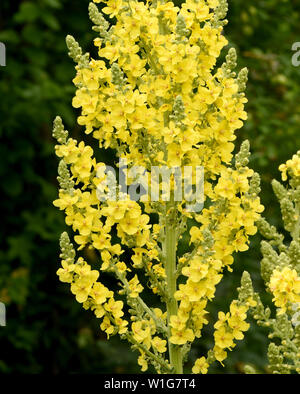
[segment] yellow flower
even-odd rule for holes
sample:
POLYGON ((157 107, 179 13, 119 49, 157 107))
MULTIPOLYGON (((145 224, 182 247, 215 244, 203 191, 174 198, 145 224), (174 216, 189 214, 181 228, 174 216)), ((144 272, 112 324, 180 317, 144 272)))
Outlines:
POLYGON ((77 279, 71 286, 71 292, 76 296, 76 300, 80 303, 82 303, 86 301, 88 297, 93 283, 91 282, 89 277, 88 276, 77 279))
POLYGON ((276 306, 280 308, 279 314, 282 314, 286 311, 288 303, 293 303, 300 302, 300 278, 297 273, 296 269, 290 269, 289 267, 285 267, 281 270, 277 269, 274 270, 270 279, 269 287, 274 296, 273 300, 276 306))
POLYGON ((117 16, 123 4, 122 0, 108 0, 107 2, 107 6, 102 9, 103 12, 109 15, 110 18, 117 16))
POLYGON ((124 314, 123 310, 122 312, 123 306, 123 302, 121 301, 116 301, 112 298, 110 298, 108 302, 104 305, 105 310, 108 312, 112 313, 113 317, 116 319, 117 319, 123 316, 124 314))
POLYGON ((130 61, 128 65, 126 64, 124 65, 124 69, 128 72, 129 76, 131 76, 135 78, 139 77, 146 72, 144 67, 146 63, 146 60, 141 59, 138 55, 134 54, 131 54, 130 57, 130 61))
POLYGON ((227 354, 225 350, 224 352, 224 349, 220 347, 216 346, 214 348, 214 353, 216 360, 218 360, 223 366, 222 362, 225 358, 226 360, 227 354))
POLYGON ((128 330, 128 322, 125 320, 123 320, 119 318, 115 319, 116 324, 118 327, 118 332, 120 335, 126 333, 128 330))
POLYGON ((75 195, 73 196, 62 191, 60 191, 59 195, 59 199, 53 201, 53 205, 57 207, 61 210, 65 210, 66 208, 71 207, 78 201, 78 196, 75 195))
POLYGON ((147 361, 145 357, 145 353, 143 352, 141 352, 141 354, 138 358, 138 365, 142 366, 141 371, 144 372, 148 369, 148 365, 147 361))
POLYGON ((79 213, 78 213, 74 215, 73 225, 73 229, 79 231, 80 235, 85 236, 90 235, 91 232, 93 227, 94 216, 93 214, 89 214, 85 216, 79 213))
POLYGON ((107 250, 103 250, 105 251, 101 251, 101 258, 103 262, 101 266, 101 270, 106 270, 109 266, 111 259, 112 256, 111 255, 107 250))
POLYGON ((94 284, 93 287, 90 292, 90 295, 94 300, 96 304, 101 304, 105 303, 107 298, 109 298, 113 296, 113 292, 108 290, 102 283, 97 282, 97 283, 94 284))
POLYGON ((214 327, 217 329, 221 328, 225 323, 228 319, 230 315, 231 314, 227 313, 225 315, 225 313, 221 311, 219 312, 218 313, 218 320, 215 324, 214 327))
POLYGON ((172 328, 171 332, 172 334, 170 338, 170 342, 177 345, 183 345, 188 342, 192 342, 193 341, 195 336, 194 335, 193 331, 191 329, 187 328, 181 331, 181 330, 174 329, 172 328))
POLYGON ((109 319, 106 315, 103 320, 103 321, 100 326, 101 330, 106 332, 107 336, 108 340, 109 338, 109 336, 114 332, 114 328, 109 319))
POLYGON ((61 262, 63 268, 59 268, 57 272, 57 274, 59 277, 60 281, 70 283, 72 282, 74 269, 75 269, 75 265, 74 264, 70 264, 66 261, 62 260, 62 264, 61 262))
POLYGON ((206 285, 207 285, 205 281, 202 281, 197 283, 193 281, 189 280, 185 288, 186 295, 188 296, 190 302, 192 302, 199 301, 206 293, 206 285))
POLYGON ((99 250, 106 249, 110 247, 110 235, 103 233, 99 233, 95 234, 91 234, 93 235, 91 237, 93 242, 92 243, 95 248, 99 250))
POLYGON ((147 325, 145 325, 144 321, 136 321, 138 322, 133 322, 131 327, 135 340, 140 343, 147 341, 146 342, 150 341, 150 327, 147 325))
POLYGON ((250 325, 247 323, 243 321, 236 318, 229 318, 228 323, 230 327, 233 331, 232 332, 233 337, 238 340, 242 340, 244 337, 243 331, 247 331, 249 329, 250 325))
POLYGON ((136 274, 129 282, 129 288, 130 292, 129 295, 131 298, 135 298, 138 297, 139 293, 140 293, 143 291, 143 287, 140 283, 136 274))
POLYGON ((170 323, 169 323, 172 328, 182 331, 184 329, 185 325, 185 321, 180 318, 180 317, 176 315, 172 315, 170 319, 170 323))
POLYGON ((183 158, 183 153, 181 148, 180 145, 176 144, 177 143, 173 143, 169 145, 168 146, 168 164, 172 167, 181 166, 182 156, 183 158))
POLYGON ((217 346, 222 349, 227 348, 233 347, 234 343, 233 342, 233 336, 231 332, 227 331, 225 327, 223 326, 222 325, 214 334, 215 342, 216 346, 217 346))
POLYGON ((235 246, 235 250, 238 251, 243 251, 248 250, 249 246, 248 248, 247 242, 248 240, 247 238, 242 230, 241 230, 235 235, 235 239, 233 241, 232 245, 235 246))
POLYGON ((122 273, 127 272, 125 271, 130 271, 129 267, 128 269, 125 263, 123 262, 118 261, 120 262, 116 263, 116 265, 115 265, 118 271, 122 273))
POLYGON ((166 346, 167 342, 167 341, 160 338, 160 337, 157 336, 153 338, 151 342, 152 346, 160 353, 162 353, 166 352, 167 348, 166 346))
POLYGON ((130 235, 136 234, 139 229, 139 224, 140 222, 138 217, 131 217, 130 213, 129 215, 128 213, 119 223, 120 228, 126 233, 130 235))
POLYGON ((235 196, 235 187, 231 180, 227 179, 223 178, 220 178, 218 183, 216 187, 215 188, 215 192, 222 197, 226 198, 230 200, 235 196))
POLYGON ((102 49, 99 49, 99 56, 103 57, 109 60, 111 61, 109 62, 114 62, 119 58, 120 54, 119 49, 120 51, 120 45, 121 44, 117 43, 113 45, 112 44, 108 42, 102 49))
POLYGON ((185 275, 189 277, 192 282, 198 282, 202 279, 205 278, 208 272, 208 265, 202 262, 201 258, 199 257, 195 257, 192 261, 190 266, 186 267, 184 267, 182 271, 183 275, 185 275))
POLYGON ((202 374, 206 374, 208 370, 209 365, 207 362, 205 357, 200 357, 202 358, 197 359, 192 369, 192 371, 194 374, 198 374, 200 373, 202 374))

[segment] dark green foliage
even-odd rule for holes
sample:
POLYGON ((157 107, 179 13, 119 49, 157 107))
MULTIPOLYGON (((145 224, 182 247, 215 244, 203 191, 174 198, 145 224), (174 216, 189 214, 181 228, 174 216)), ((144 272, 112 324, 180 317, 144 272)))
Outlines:
MULTIPOLYGON (((75 113, 70 105, 74 90, 71 81, 74 75, 74 68, 71 60, 66 55, 65 36, 69 31, 80 37, 80 41, 87 49, 92 41, 91 25, 87 16, 88 1, 45 0, 21 2, 20 7, 14 2, 1 0, 0 39, 7 47, 7 67, 0 67, 0 129, 1 141, 0 150, 1 164, 0 168, 2 197, 0 269, 0 300, 7 305, 7 327, 0 329, 0 372, 42 373, 110 371, 119 368, 118 357, 105 358, 106 349, 100 346, 106 336, 101 336, 97 324, 89 321, 90 315, 84 313, 80 305, 76 304, 67 288, 59 284, 55 273, 59 265, 58 238, 64 227, 63 218, 51 204, 57 195, 57 162, 53 152, 54 142, 51 136, 53 118, 59 113, 73 134, 77 134, 75 113)), ((135 360, 131 356, 131 364, 135 365, 135 360)), ((131 365, 127 359, 126 366, 131 365)))
MULTIPOLYGON (((75 36, 86 51, 90 51, 93 36, 87 10, 89 0, 44 0, 16 2, 1 0, 0 39, 7 46, 7 67, 0 67, 0 151, 1 201, 0 300, 7 305, 7 327, 0 327, 0 373, 18 373, 137 372, 136 357, 125 343, 121 345, 117 337, 108 343, 91 314, 82 310, 69 292, 69 287, 59 282, 55 274, 58 267, 58 235, 65 229, 62 217, 51 204, 57 195, 57 162, 53 152, 54 144, 51 135, 53 118, 59 113, 73 137, 80 139, 80 130, 76 125, 76 113, 70 105, 74 90, 71 81, 74 75, 74 68, 65 48, 65 36, 69 33, 75 36)), ((300 3, 296 0, 284 0, 250 1, 229 1, 229 25, 225 27, 225 35, 238 52, 238 68, 249 67, 249 81, 246 93, 249 101, 247 108, 249 118, 239 135, 238 142, 249 138, 252 154, 250 165, 262 176, 262 201, 267 207, 265 215, 273 224, 277 224, 277 208, 270 185, 271 179, 278 176, 278 165, 288 159, 300 146, 300 67, 296 68, 291 63, 293 42, 300 41, 300 3)), ((236 273, 227 274, 217 293, 217 304, 211 311, 213 320, 219 310, 226 310, 227 304, 224 300, 235 297, 241 274, 245 269, 250 272, 257 290, 263 289, 259 273, 259 236, 253 238, 251 251, 242 254, 235 262, 236 273)), ((225 363, 225 369, 214 367, 215 372, 243 372, 243 363, 251 363, 263 370, 266 360, 267 343, 264 332, 253 324, 243 344, 239 343, 225 363)), ((198 356, 213 344, 203 339, 202 347, 196 348, 192 355, 198 356)), ((102 154, 101 161, 112 161, 111 156, 102 154)))

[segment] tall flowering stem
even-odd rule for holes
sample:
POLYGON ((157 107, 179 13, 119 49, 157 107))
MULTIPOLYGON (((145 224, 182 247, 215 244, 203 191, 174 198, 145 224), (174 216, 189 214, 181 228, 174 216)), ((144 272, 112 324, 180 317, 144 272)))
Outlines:
MULTIPOLYGON (((139 352, 138 363, 145 372, 151 363, 158 373, 181 373, 193 342, 202 337, 202 327, 208 323, 207 305, 214 298, 217 284, 221 281, 225 269, 232 271, 233 253, 248 250, 249 237, 257 232, 255 223, 263 209, 258 198, 259 178, 248 166, 249 144, 246 140, 234 156, 235 131, 241 128, 247 116, 244 110, 247 69, 236 74, 236 52, 230 48, 224 63, 216 69, 217 58, 227 42, 223 34, 227 5, 225 0, 187 0, 180 8, 166 1, 139 2, 131 0, 106 0, 101 13, 95 1, 89 5, 89 14, 98 35, 94 42, 100 59, 92 59, 89 54, 84 54, 80 46, 72 36, 66 37, 69 54, 76 64, 76 75, 73 81, 77 89, 72 106, 82 109, 77 122, 97 140, 100 147, 113 149, 119 159, 119 178, 126 178, 125 187, 116 183, 112 171, 108 172, 105 163, 96 161, 91 147, 70 137, 59 117, 55 118, 53 134, 57 141, 56 153, 59 158, 59 197, 53 204, 66 213, 66 223, 75 232, 73 245, 66 231, 61 237, 62 265, 58 272, 61 281, 69 283, 72 292, 85 309, 90 309, 100 321, 100 328, 109 336, 118 334, 139 352), (115 278, 120 288, 118 292, 110 290, 102 281, 103 272, 115 278), (83 257, 90 248, 98 252, 99 264, 92 267, 83 257), (146 285, 152 293, 154 303, 147 305, 143 298, 146 285), (204 193, 199 189, 203 178, 204 193)), ((222 362, 249 326, 245 319, 252 300, 232 300, 229 313, 220 312, 215 324, 214 347, 197 359, 192 369, 193 373, 206 373, 210 364, 216 360, 222 362)))
MULTIPOLYGON (((300 210, 300 151, 284 164, 280 165, 279 169, 281 172, 283 181, 288 181, 287 187, 276 180, 272 182, 273 189, 280 204, 284 228, 290 236, 290 242, 263 218, 258 221, 258 229, 265 239, 261 244, 263 258, 261 262, 261 273, 266 285, 266 289, 271 294, 277 315, 272 316, 270 308, 264 306, 258 294, 254 292, 249 275, 244 274, 241 294, 253 297, 254 303, 251 308, 251 312, 259 325, 263 326, 268 328, 271 341, 268 348, 269 369, 271 373, 282 374, 300 372, 300 210)), ((247 370, 251 373, 256 371, 249 365, 247 370)))

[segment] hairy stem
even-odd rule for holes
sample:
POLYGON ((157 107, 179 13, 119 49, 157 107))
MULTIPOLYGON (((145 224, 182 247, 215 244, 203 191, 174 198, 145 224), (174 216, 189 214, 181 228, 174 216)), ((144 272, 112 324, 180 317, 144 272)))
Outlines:
MULTIPOLYGON (((168 326, 170 323, 170 317, 177 314, 178 307, 176 299, 174 298, 174 294, 176 290, 177 283, 176 282, 176 248, 177 244, 176 235, 176 230, 175 223, 170 216, 172 216, 172 212, 166 212, 166 220, 164 248, 166 261, 166 265, 165 267, 167 279, 167 289, 168 293, 167 306, 168 326)), ((179 346, 175 345, 170 342, 170 331, 169 333, 169 339, 168 341, 170 362, 176 374, 183 374, 182 355, 181 349, 179 346)))

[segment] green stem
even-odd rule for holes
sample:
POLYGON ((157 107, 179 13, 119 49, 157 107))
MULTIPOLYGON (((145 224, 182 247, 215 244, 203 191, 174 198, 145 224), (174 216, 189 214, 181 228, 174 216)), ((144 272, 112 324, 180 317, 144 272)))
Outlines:
POLYGON ((142 350, 146 355, 157 363, 161 365, 161 367, 163 367, 167 373, 171 373, 172 367, 170 367, 168 363, 161 357, 151 352, 147 347, 140 343, 135 340, 133 336, 127 332, 125 335, 128 341, 130 342, 138 348, 142 350))
MULTIPOLYGON (((176 248, 177 244, 175 223, 168 217, 168 213, 166 211, 166 216, 165 239, 164 248, 166 260, 166 265, 165 267, 167 279, 167 292, 168 290, 167 308, 168 326, 170 323, 170 317, 177 314, 178 307, 176 299, 174 298, 174 294, 176 291, 176 248)), ((171 343, 169 339, 168 342, 170 362, 176 374, 183 374, 182 352, 180 347, 171 343)), ((169 333, 169 337, 170 339, 170 331, 169 333)))
POLYGON ((300 208, 298 204, 296 202, 296 207, 295 209, 296 215, 298 218, 297 222, 296 222, 293 230, 291 234, 293 239, 293 240, 297 241, 299 240, 300 230, 300 208))
MULTIPOLYGON (((135 299, 137 303, 141 306, 145 313, 147 313, 150 318, 152 318, 156 325, 156 327, 160 327, 166 334, 168 330, 166 326, 161 319, 161 322, 156 316, 154 312, 147 306, 140 296, 137 296, 135 299)), ((117 278, 121 281, 126 292, 128 296, 130 295, 129 284, 124 274, 120 274, 117 269, 114 270, 115 274, 117 278)))

